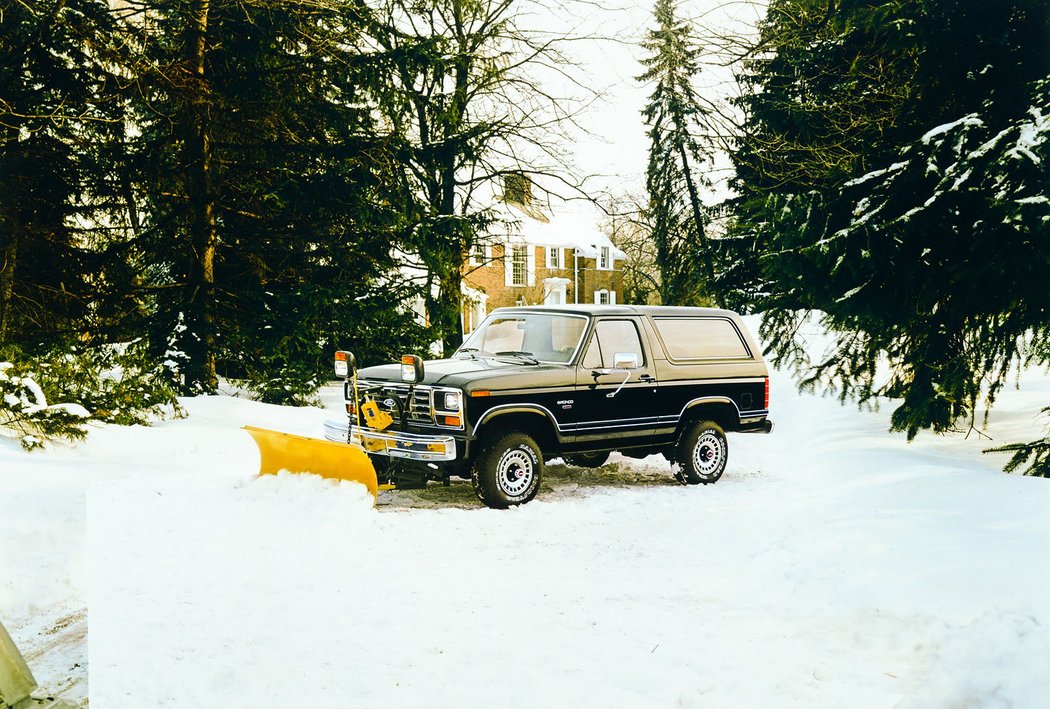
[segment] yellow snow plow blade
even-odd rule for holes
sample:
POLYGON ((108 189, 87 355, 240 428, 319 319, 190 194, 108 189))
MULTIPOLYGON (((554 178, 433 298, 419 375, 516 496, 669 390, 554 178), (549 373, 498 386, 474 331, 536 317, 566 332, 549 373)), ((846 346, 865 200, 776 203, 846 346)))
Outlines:
POLYGON ((365 450, 355 445, 307 437, 248 426, 244 428, 256 442, 261 454, 260 474, 275 474, 282 470, 297 473, 312 473, 325 477, 358 482, 366 486, 373 497, 377 497, 378 483, 375 469, 365 450))

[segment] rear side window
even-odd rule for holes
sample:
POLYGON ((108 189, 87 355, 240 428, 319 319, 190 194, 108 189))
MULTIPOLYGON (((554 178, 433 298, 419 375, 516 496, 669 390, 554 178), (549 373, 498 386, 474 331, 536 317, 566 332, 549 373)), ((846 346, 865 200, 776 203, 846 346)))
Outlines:
POLYGON ((655 318, 654 323, 670 359, 677 360, 739 358, 750 358, 751 354, 733 323, 727 319, 715 318, 655 318))

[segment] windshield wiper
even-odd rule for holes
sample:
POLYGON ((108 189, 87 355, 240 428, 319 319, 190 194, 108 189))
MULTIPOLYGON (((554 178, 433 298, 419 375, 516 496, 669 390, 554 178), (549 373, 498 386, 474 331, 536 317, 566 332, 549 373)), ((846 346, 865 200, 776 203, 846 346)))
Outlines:
POLYGON ((473 359, 477 359, 480 357, 491 357, 493 354, 479 348, 469 347, 465 348, 460 348, 453 356, 457 357, 460 355, 466 355, 473 359))
POLYGON ((532 364, 539 364, 539 360, 535 358, 531 352, 521 351, 501 351, 494 353, 498 356, 514 356, 525 360, 532 364))

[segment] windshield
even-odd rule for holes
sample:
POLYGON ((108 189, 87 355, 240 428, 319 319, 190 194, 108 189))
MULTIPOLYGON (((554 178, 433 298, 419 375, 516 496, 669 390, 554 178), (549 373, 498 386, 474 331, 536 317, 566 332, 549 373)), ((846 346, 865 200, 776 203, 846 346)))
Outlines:
POLYGON ((491 315, 467 339, 457 354, 497 355, 544 362, 565 363, 571 361, 580 343, 587 324, 587 317, 559 314, 535 313, 504 313, 491 315))

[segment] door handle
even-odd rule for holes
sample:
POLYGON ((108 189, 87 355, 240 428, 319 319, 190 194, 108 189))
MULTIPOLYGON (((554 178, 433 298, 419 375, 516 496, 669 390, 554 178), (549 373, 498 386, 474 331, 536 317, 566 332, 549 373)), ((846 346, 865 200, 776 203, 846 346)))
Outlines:
POLYGON ((639 381, 648 383, 649 382, 655 382, 656 378, 648 374, 641 374, 639 377, 639 381))

